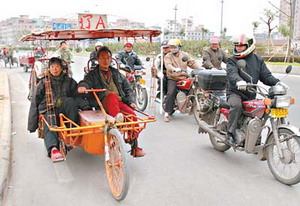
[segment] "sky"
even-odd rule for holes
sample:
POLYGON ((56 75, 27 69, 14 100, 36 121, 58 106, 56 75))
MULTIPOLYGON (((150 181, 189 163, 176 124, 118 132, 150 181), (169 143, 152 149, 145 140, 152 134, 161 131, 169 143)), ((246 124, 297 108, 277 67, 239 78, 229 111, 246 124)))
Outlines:
MULTIPOLYGON (((174 6, 177 5, 177 21, 183 18, 192 16, 196 25, 201 24, 210 31, 215 32, 215 35, 219 35, 221 28, 221 0, 132 0, 86 0, 82 1, 56 0, 47 1, 33 0, 19 1, 21 0, 9 0, 1 5, 0 21, 11 17, 15 17, 21 15, 28 15, 32 18, 44 15, 54 17, 76 17, 76 13, 82 13, 86 11, 93 13, 108 14, 108 21, 118 18, 127 18, 134 21, 143 22, 148 26, 156 25, 163 26, 166 19, 174 20, 175 16, 174 6)), ((223 0, 223 28, 227 27, 227 35, 235 35, 241 33, 248 33, 252 32, 252 22, 256 21, 260 21, 260 17, 263 17, 263 11, 265 8, 274 9, 269 2, 279 7, 280 0, 223 0)), ((258 27, 258 31, 264 31, 266 27, 262 24, 258 27)))

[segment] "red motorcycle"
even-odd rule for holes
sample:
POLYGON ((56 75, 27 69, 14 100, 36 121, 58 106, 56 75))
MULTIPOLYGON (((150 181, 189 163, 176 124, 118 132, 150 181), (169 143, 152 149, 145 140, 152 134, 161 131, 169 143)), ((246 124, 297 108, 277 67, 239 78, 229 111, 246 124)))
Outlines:
MULTIPOLYGON (((290 105, 294 104, 294 99, 287 95, 287 87, 281 84, 270 87, 268 91, 262 86, 255 84, 247 84, 247 90, 261 95, 265 99, 256 99, 242 102, 244 110, 239 120, 235 138, 238 144, 234 145, 229 145, 226 140, 229 107, 226 101, 221 101, 215 116, 213 124, 209 124, 201 119, 199 122, 200 130, 209 134, 211 143, 216 150, 223 152, 227 150, 231 147, 236 151, 244 151, 251 154, 258 154, 260 160, 267 160, 268 165, 271 172, 278 181, 287 185, 292 185, 300 182, 300 133, 299 129, 289 124, 286 119, 288 115, 288 109, 290 105), (262 137, 266 132, 266 138, 262 137), (268 125, 268 120, 270 120, 268 125)), ((239 60, 238 65, 242 72, 246 74, 243 70, 247 64, 244 60, 239 60)), ((290 65, 285 72, 288 73, 291 71, 292 67, 290 65)), ((252 78, 248 75, 250 79, 252 78)))

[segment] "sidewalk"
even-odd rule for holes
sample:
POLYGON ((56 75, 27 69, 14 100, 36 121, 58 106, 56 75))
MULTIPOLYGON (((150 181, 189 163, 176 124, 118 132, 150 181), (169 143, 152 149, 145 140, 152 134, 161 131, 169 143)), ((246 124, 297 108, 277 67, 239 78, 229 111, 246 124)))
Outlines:
POLYGON ((10 93, 8 77, 8 76, 6 72, 0 72, 0 204, 1 206, 4 200, 4 198, 3 200, 7 188, 10 165, 11 133, 11 116, 10 93))

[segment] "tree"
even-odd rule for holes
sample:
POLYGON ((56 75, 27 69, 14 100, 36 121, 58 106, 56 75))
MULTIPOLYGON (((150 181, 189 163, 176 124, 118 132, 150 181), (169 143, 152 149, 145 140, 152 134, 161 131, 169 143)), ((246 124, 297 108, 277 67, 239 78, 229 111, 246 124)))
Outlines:
POLYGON ((253 23, 252 21, 253 31, 253 35, 255 33, 260 23, 261 22, 255 21, 253 23))
POLYGON ((170 34, 170 31, 167 29, 164 30, 164 35, 166 36, 170 34))
POLYGON ((202 36, 202 40, 204 40, 204 36, 209 32, 209 30, 204 28, 204 27, 201 28, 202 36))
POLYGON ((221 35, 223 37, 225 37, 227 32, 227 28, 225 26, 224 28, 221 35))
POLYGON ((270 50, 269 49, 271 41, 271 34, 274 28, 275 30, 276 26, 272 27, 272 23, 275 19, 276 18, 279 16, 278 11, 273 12, 273 11, 268 9, 264 9, 263 15, 265 16, 260 18, 262 22, 265 22, 263 23, 267 24, 268 30, 268 55, 270 50))
POLYGON ((179 32, 180 37, 181 36, 184 36, 185 35, 185 31, 182 27, 179 32))

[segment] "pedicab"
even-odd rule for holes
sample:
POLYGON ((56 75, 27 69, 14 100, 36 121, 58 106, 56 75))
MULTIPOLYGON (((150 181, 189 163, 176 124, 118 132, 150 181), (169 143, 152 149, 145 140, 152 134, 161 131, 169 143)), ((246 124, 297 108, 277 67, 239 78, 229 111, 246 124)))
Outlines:
MULTIPOLYGON (((154 122, 155 118, 145 113, 135 110, 140 115, 124 114, 124 122, 118 122, 111 116, 106 113, 101 102, 98 97, 97 92, 104 92, 106 89, 89 89, 85 92, 91 92, 95 98, 99 106, 100 110, 95 110, 79 111, 80 124, 77 124, 63 114, 59 114, 59 123, 56 125, 56 117, 54 111, 54 106, 50 80, 50 76, 48 71, 44 72, 45 84, 45 88, 47 96, 46 100, 47 104, 47 114, 40 114, 39 122, 38 137, 43 138, 43 131, 45 123, 49 128, 49 130, 59 134, 60 149, 66 161, 66 155, 69 150, 78 147, 83 148, 87 153, 105 156, 105 164, 107 179, 113 196, 116 200, 121 201, 126 197, 129 187, 129 177, 124 148, 124 143, 134 142, 137 137, 133 135, 135 131, 138 135, 142 130, 146 128, 147 123, 154 122), (48 122, 44 115, 47 115, 48 122)), ((41 33, 33 33, 22 38, 21 41, 48 40, 73 40, 124 37, 149 37, 151 39, 161 33, 159 30, 128 30, 106 29, 100 30, 79 30, 49 31, 41 33)))

